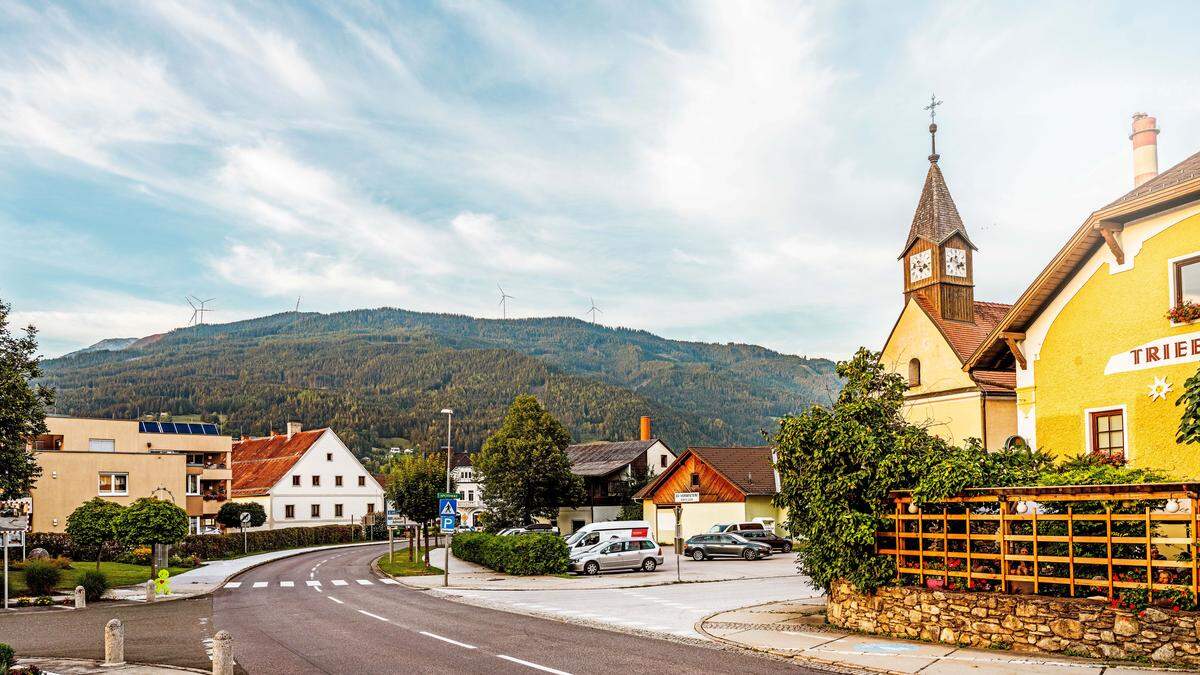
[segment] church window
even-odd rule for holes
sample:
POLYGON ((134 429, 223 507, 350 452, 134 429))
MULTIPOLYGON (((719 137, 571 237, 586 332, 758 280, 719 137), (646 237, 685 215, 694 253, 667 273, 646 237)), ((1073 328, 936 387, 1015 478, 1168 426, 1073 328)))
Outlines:
POLYGON ((921 365, 919 359, 915 358, 910 360, 908 370, 908 387, 916 387, 920 385, 921 381, 921 365))

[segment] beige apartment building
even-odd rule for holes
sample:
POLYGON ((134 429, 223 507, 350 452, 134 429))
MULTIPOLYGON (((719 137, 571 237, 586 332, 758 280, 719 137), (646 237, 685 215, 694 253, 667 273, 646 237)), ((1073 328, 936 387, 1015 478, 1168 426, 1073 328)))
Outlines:
POLYGON ((187 511, 192 533, 215 526, 215 515, 231 494, 232 466, 231 460, 232 438, 218 433, 216 425, 206 423, 162 422, 47 416, 48 432, 34 441, 37 460, 43 471, 32 492, 32 531, 64 532, 67 517, 79 504, 98 496, 126 506, 139 498, 151 496, 171 501, 187 511))

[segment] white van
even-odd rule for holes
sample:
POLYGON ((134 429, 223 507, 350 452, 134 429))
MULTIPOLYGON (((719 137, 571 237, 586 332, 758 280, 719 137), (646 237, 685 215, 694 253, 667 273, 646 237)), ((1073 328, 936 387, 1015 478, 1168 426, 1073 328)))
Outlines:
POLYGON ((617 538, 649 538, 651 525, 646 521, 638 520, 636 521, 612 521, 592 523, 584 526, 567 538, 566 542, 570 551, 581 551, 607 540, 617 538))

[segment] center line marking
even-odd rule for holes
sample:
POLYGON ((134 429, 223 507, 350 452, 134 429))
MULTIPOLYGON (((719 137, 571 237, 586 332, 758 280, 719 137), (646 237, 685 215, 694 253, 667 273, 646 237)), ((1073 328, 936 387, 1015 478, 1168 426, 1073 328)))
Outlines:
POLYGON ((252 587, 253 588, 263 588, 268 586, 268 582, 263 581, 259 581, 257 582, 253 582, 252 587))
POLYGON ((321 586, 321 582, 319 581, 312 580, 308 580, 305 584, 311 587, 317 587, 321 586))
POLYGON ((419 631, 419 633, 428 637, 432 638, 464 648, 469 649, 476 649, 475 646, 464 643, 425 631, 419 631))
POLYGON ((348 584, 349 583, 344 580, 336 579, 332 581, 332 582, 334 586, 347 586, 348 584))
POLYGON ((376 619, 385 622, 389 621, 387 618, 359 609, 358 612, 365 615, 376 619))
POLYGON ((280 587, 286 588, 290 588, 295 586, 293 581, 281 581, 280 583, 280 587))
POLYGON ((331 600, 339 604, 344 604, 344 602, 332 596, 325 596, 327 597, 331 600))
POLYGON ((570 675, 570 673, 541 665, 506 655, 497 655, 499 658, 545 672, 552 673, 559 675, 570 675))

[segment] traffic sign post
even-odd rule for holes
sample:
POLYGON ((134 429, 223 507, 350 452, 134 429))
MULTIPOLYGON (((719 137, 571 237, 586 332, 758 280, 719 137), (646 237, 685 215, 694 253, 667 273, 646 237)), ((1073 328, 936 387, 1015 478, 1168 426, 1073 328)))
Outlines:
POLYGON ((460 496, 456 493, 447 493, 438 494, 439 504, 438 508, 440 529, 441 533, 446 534, 444 565, 444 586, 448 586, 449 560, 452 536, 455 529, 457 510, 457 501, 460 496))

